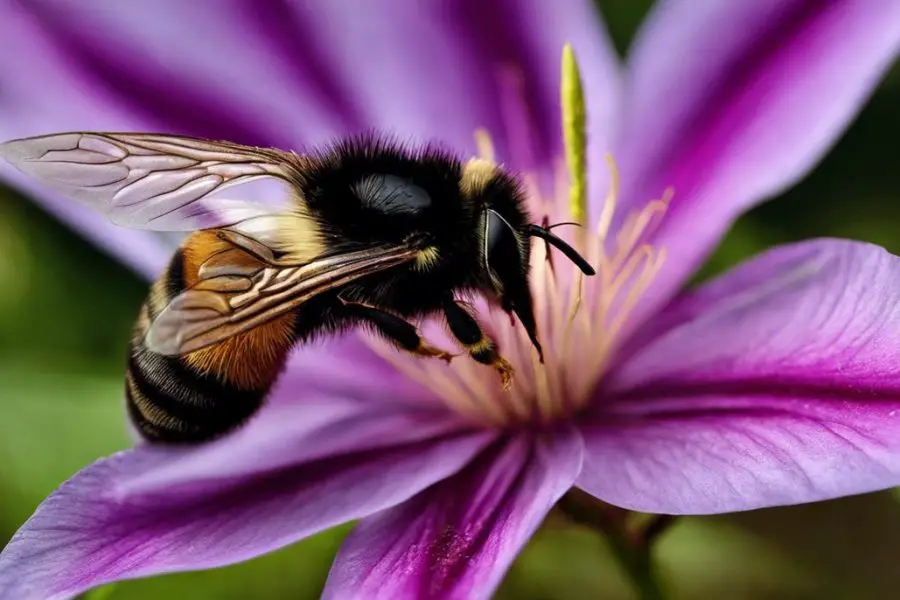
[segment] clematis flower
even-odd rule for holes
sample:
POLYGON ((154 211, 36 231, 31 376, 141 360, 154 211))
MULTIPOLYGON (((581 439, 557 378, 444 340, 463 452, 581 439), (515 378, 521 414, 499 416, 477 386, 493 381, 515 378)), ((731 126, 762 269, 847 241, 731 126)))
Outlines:
MULTIPOLYGON (((778 247, 693 290, 682 288, 739 213, 794 184, 820 159, 864 103, 900 49, 900 4, 891 0, 667 0, 655 6, 621 68, 588 1, 337 1, 309 4, 229 0, 212 11, 199 2, 98 0, 90 3, 6 2, 0 24, 0 138, 76 129, 165 131, 296 149, 375 127, 415 140, 439 140, 465 155, 491 154, 528 183, 533 215, 570 218, 558 87, 562 44, 571 42, 582 64, 588 135, 585 228, 566 234, 599 271, 595 278, 582 278, 564 261, 548 262, 537 244, 531 278, 546 362, 539 363, 521 329, 482 306, 482 318, 517 371, 512 390, 503 392, 491 370, 459 359, 450 364, 407 358, 357 333, 297 351, 266 406, 245 427, 218 441, 192 448, 136 447, 89 465, 46 499, 0 554, 0 598, 66 598, 104 582, 176 571, 211 568, 252 558, 343 522, 360 519, 338 553, 323 594, 331 598, 489 597, 518 552, 561 496, 573 486, 620 507, 658 513, 705 514, 814 501, 900 485, 900 259, 871 244, 828 239, 778 247), (621 180, 603 163, 606 151, 615 157, 621 180)), ((148 277, 157 274, 174 245, 173 237, 116 228, 4 167, 3 176, 148 277)))

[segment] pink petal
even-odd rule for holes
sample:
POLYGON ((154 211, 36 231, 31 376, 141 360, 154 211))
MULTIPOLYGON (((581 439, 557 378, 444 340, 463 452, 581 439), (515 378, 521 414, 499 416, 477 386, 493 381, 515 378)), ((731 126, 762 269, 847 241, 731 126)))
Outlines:
POLYGON ((576 433, 568 431, 532 437, 526 434, 496 443, 483 451, 475 461, 456 475, 435 485, 403 504, 363 520, 346 540, 333 566, 324 594, 325 598, 345 599, 444 598, 474 599, 490 597, 517 554, 555 503, 570 487, 581 467, 582 444, 576 433))
POLYGON ((805 175, 823 156, 862 107, 900 50, 900 3, 889 0, 731 0, 724 2, 685 0, 659 2, 638 36, 629 64, 630 78, 626 85, 622 123, 616 153, 623 175, 623 202, 618 217, 660 195, 667 186, 674 186, 675 197, 651 243, 666 248, 668 259, 640 309, 647 312, 665 302, 706 257, 738 214, 778 193, 805 175))
POLYGON ((676 301, 648 326, 644 345, 614 373, 583 431, 586 444, 585 470, 577 484, 603 500, 637 510, 668 513, 714 513, 808 502, 900 486, 900 317, 900 259, 873 245, 846 241, 822 240, 776 248, 676 301))
POLYGON ((168 572, 211 568, 245 560, 269 552, 329 527, 391 507, 459 470, 490 441, 487 433, 443 437, 381 448, 377 451, 347 451, 275 469, 183 482, 157 474, 169 471, 170 460, 191 451, 167 451, 147 447, 124 452, 89 466, 49 497, 0 554, 0 597, 12 600, 40 600, 66 598, 106 582, 168 572))

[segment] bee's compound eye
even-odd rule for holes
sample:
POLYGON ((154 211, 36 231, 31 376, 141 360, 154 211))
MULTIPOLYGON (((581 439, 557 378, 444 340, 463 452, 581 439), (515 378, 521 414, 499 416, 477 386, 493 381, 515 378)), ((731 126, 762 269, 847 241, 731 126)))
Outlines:
POLYGON ((431 198, 427 191, 421 187, 406 179, 391 174, 373 174, 362 179, 353 189, 363 203, 384 213, 401 213, 414 214, 420 212, 431 205, 431 198))
POLYGON ((492 210, 488 210, 486 220, 486 263, 492 274, 492 278, 496 279, 495 283, 499 283, 502 289, 504 281, 508 280, 512 275, 520 273, 522 269, 521 264, 522 259, 517 236, 511 227, 499 214, 492 210))
POLYGON ((485 234, 486 266, 499 301, 504 311, 515 312, 543 362, 541 346, 538 340, 536 323, 533 311, 533 303, 527 279, 527 253, 523 253, 521 248, 519 234, 499 213, 489 209, 485 219, 485 234))

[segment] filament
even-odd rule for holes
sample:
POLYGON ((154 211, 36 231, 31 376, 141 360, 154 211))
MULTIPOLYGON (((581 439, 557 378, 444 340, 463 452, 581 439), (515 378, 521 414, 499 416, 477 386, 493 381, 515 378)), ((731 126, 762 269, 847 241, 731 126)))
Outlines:
MULTIPOLYGON (((609 187, 594 228, 580 227, 570 243, 596 270, 596 277, 587 277, 568 259, 548 263, 544 240, 534 240, 530 277, 537 332, 545 347, 543 364, 523 328, 500 310, 484 311, 479 319, 496 340, 501 354, 516 368, 510 390, 502 391, 496 372, 464 355, 458 356, 449 366, 440 360, 411 358, 384 341, 372 339, 368 341, 383 358, 430 392, 448 409, 480 427, 501 428, 524 425, 543 425, 570 416, 590 402, 635 309, 659 274, 666 257, 665 249, 654 245, 653 236, 668 209, 674 191, 667 189, 662 197, 630 210, 618 226, 620 175, 614 158, 605 156, 610 172, 609 187)), ((568 198, 565 186, 567 163, 559 160, 550 197, 542 193, 538 175, 524 172, 522 179, 535 222, 558 216, 559 206, 568 198)), ((496 161, 493 139, 485 128, 475 131, 475 142, 481 159, 496 161)), ((435 328, 446 337, 428 342, 446 349, 456 343, 444 328, 435 328)))

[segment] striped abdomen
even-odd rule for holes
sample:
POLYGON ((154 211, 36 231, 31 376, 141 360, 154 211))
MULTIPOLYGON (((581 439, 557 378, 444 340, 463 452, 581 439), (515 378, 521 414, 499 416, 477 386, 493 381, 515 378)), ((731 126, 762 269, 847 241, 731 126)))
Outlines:
POLYGON ((226 251, 230 260, 241 261, 255 260, 210 232, 193 233, 174 257, 166 271, 154 285, 142 309, 131 342, 126 379, 126 400, 130 418, 144 437, 151 441, 172 442, 199 442, 215 437, 242 423, 258 409, 281 371, 294 340, 294 315, 288 315, 217 344, 180 357, 165 356, 151 352, 144 347, 143 340, 150 323, 172 298, 196 282, 198 267, 214 254, 221 258, 226 251))

